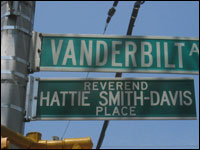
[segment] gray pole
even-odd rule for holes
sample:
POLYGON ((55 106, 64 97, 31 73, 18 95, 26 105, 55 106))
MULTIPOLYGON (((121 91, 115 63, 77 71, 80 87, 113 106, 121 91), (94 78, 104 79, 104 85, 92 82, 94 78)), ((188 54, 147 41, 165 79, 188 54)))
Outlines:
POLYGON ((2 124, 11 129, 22 134, 24 133, 24 125, 25 107, 25 103, 27 80, 29 60, 30 43, 32 35, 33 24, 35 8, 35 1, 1 1, 1 124, 2 124))

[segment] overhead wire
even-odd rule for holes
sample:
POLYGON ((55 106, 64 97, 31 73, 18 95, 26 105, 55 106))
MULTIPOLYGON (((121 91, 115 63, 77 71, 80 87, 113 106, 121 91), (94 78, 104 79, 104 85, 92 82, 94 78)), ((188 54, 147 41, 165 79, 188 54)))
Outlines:
POLYGON ((65 129, 61 138, 62 141, 68 129, 70 124, 70 120, 69 120, 65 129))
POLYGON ((108 14, 108 16, 106 20, 106 24, 105 25, 103 34, 105 34, 106 30, 111 19, 112 18, 116 11, 115 7, 117 7, 118 3, 118 1, 114 1, 113 6, 109 9, 108 14))

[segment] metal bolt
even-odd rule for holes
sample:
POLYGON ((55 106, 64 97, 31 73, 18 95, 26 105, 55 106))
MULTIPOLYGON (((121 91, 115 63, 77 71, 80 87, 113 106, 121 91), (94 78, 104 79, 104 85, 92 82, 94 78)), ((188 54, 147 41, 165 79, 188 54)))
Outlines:
POLYGON ((38 81, 41 79, 39 78, 34 79, 37 81, 38 81))
POLYGON ((39 37, 41 38, 42 37, 42 33, 39 33, 39 37))
POLYGON ((40 67, 36 67, 36 70, 39 71, 40 71, 40 67))
POLYGON ((38 53, 41 53, 41 49, 38 49, 38 53))

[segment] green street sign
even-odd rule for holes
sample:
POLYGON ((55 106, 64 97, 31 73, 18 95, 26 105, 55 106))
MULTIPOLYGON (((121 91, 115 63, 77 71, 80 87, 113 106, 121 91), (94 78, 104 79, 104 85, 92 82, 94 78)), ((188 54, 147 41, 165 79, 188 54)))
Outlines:
POLYGON ((39 79, 38 84, 37 102, 35 115, 32 119, 39 120, 104 120, 144 120, 148 119, 163 120, 170 119, 174 120, 183 119, 185 120, 196 119, 196 112, 194 88, 194 80, 190 78, 168 78, 164 79, 158 78, 129 78, 115 79, 104 79, 39 79))
POLYGON ((151 73, 172 73, 199 74, 199 39, 193 38, 164 37, 136 36, 131 36, 85 35, 70 35, 48 34, 42 34, 42 43, 41 47, 42 50, 40 60, 40 65, 39 67, 41 71, 76 71, 83 72, 81 71, 94 72, 128 72, 151 73))

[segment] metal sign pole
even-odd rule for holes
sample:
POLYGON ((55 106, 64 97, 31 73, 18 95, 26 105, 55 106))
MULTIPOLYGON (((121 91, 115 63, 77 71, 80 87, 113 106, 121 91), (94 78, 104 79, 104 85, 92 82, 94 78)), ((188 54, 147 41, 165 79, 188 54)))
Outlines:
POLYGON ((35 1, 2 1, 1 4, 1 123, 7 127, 15 131, 23 134, 24 130, 24 125, 25 107, 26 89, 28 78, 27 79, 29 62, 30 40, 31 42, 33 24, 35 8, 35 1))

